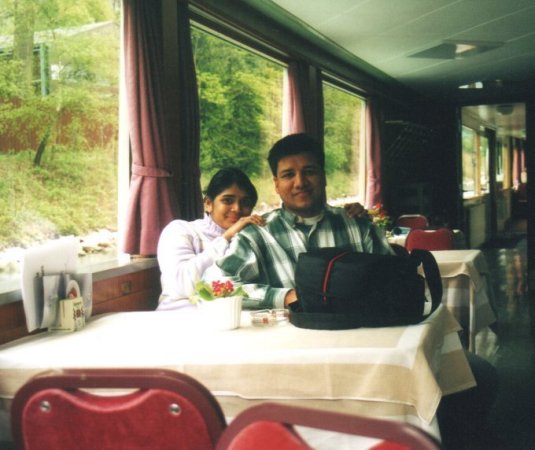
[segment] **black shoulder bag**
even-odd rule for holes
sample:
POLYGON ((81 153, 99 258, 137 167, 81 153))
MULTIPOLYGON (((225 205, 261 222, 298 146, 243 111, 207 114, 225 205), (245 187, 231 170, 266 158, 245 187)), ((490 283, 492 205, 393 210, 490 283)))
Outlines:
POLYGON ((349 329, 363 327, 379 327, 409 325, 419 323, 438 307, 442 298, 442 286, 439 269, 433 256, 428 250, 415 250, 404 255, 381 255, 342 250, 337 248, 323 248, 300 254, 297 263, 295 278, 298 301, 290 305, 290 320, 296 327, 316 329, 349 329), (431 295, 431 312, 424 316, 426 281, 431 295), (419 264, 423 265, 425 278, 418 273, 419 264))

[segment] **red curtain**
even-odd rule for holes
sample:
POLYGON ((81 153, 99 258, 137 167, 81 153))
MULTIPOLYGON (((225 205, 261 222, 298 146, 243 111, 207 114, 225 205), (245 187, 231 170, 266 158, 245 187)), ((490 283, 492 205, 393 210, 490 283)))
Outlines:
POLYGON ((184 75, 175 80, 175 92, 186 92, 187 97, 182 105, 176 105, 169 100, 174 96, 165 89, 169 84, 169 70, 163 72, 164 37, 164 15, 161 1, 124 0, 124 30, 125 78, 129 120, 130 141, 132 157, 132 171, 129 200, 125 222, 125 232, 122 248, 125 253, 148 256, 155 254, 160 233, 164 226, 179 215, 189 218, 202 214, 198 163, 199 143, 196 84, 191 53, 189 20, 186 2, 166 3, 173 6, 179 19, 177 42, 172 42, 172 47, 177 49, 178 55, 173 59, 193 71, 193 77, 184 69, 184 75))
POLYGON ((379 100, 376 98, 370 98, 366 104, 366 140, 367 162, 367 180, 365 200, 366 206, 369 208, 383 201, 381 183, 381 119, 379 100))
POLYGON ((190 22, 188 4, 187 0, 162 0, 171 6, 169 12, 164 13, 164 21, 170 22, 169 29, 176 34, 173 37, 177 43, 176 47, 170 44, 170 39, 165 40, 170 50, 166 56, 166 61, 176 61, 177 65, 167 71, 167 80, 165 93, 169 130, 172 165, 174 174, 172 181, 179 207, 178 217, 185 220, 192 220, 203 216, 203 208, 200 178, 200 119, 198 89, 192 48, 190 22))
POLYGON ((323 120, 324 116, 321 71, 305 62, 301 61, 293 61, 289 63, 287 74, 287 78, 285 86, 285 105, 283 131, 283 135, 304 132, 316 138, 319 142, 323 143, 323 120))

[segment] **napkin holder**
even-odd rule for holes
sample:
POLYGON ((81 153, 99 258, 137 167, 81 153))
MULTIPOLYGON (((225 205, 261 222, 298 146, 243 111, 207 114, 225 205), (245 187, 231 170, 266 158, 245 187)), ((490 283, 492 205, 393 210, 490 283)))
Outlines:
POLYGON ((56 319, 48 328, 49 331, 64 331, 69 332, 81 330, 85 325, 85 320, 84 301, 82 297, 76 297, 74 298, 70 298, 62 299, 58 301, 56 319))
POLYGON ((36 282, 39 288, 35 291, 43 298, 43 313, 40 328, 48 328, 49 331, 77 331, 81 329, 85 326, 86 317, 89 318, 91 306, 90 308, 91 293, 83 289, 81 291, 79 283, 84 287, 91 283, 91 278, 90 274, 72 274, 68 273, 52 274, 42 274, 36 276, 36 282), (89 298, 84 298, 84 295, 89 298))

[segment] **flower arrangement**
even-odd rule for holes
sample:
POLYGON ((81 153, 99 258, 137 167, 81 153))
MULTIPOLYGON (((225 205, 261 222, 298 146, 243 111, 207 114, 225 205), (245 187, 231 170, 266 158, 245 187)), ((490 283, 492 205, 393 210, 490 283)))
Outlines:
POLYGON ((368 213, 373 223, 377 226, 385 230, 391 225, 391 220, 386 211, 381 203, 378 203, 368 210, 368 213))
POLYGON ((237 296, 247 296, 244 290, 241 286, 236 287, 231 280, 223 280, 225 281, 216 280, 209 283, 202 280, 197 282, 195 286, 197 294, 198 295, 193 297, 194 302, 199 298, 206 301, 211 301, 219 298, 237 296))

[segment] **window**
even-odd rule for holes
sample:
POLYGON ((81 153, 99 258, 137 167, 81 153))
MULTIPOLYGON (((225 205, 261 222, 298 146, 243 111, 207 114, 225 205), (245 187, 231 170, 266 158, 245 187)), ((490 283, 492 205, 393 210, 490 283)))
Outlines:
MULTIPOLYGON (((93 245, 89 251, 113 249, 113 237, 117 227, 117 202, 119 38, 120 2, 105 0, 79 0, 81 1, 35 2, 31 1, 7 2, 13 10, 3 11, 0 24, 0 255, 10 255, 21 249, 65 235, 90 236, 97 232, 110 247, 93 245)), ((0 270, 0 278, 19 268, 7 262, 0 270)))
POLYGON ((486 135, 482 135, 479 139, 479 167, 480 189, 480 194, 488 193, 490 180, 489 179, 489 141, 486 135))
POLYGON ((348 201, 359 201, 364 204, 365 159, 366 155, 365 149, 361 147, 361 130, 362 116, 365 111, 365 103, 363 99, 354 94, 328 83, 323 83, 324 107, 324 126, 325 138, 326 170, 328 182, 327 191, 329 203, 334 204, 344 203, 348 201))
POLYGON ((201 131, 201 184, 204 189, 211 177, 218 169, 227 166, 236 166, 244 169, 258 190, 259 196, 258 210, 266 210, 278 206, 279 201, 272 184, 272 177, 267 162, 267 153, 272 144, 282 137, 282 109, 283 79, 285 68, 282 64, 195 27, 192 28, 192 41, 200 99, 201 131))
POLYGON ((495 169, 496 175, 496 182, 504 184, 504 152, 503 139, 498 137, 496 141, 496 156, 495 163, 496 171, 495 169))
POLYGON ((488 138, 481 132, 476 131, 470 127, 462 126, 462 148, 463 198, 470 198, 480 196, 489 192, 489 149, 488 138))

